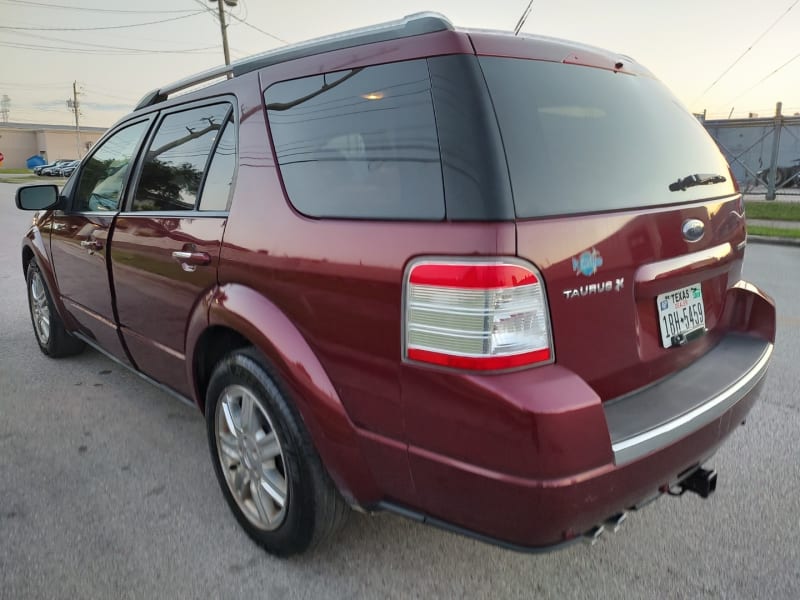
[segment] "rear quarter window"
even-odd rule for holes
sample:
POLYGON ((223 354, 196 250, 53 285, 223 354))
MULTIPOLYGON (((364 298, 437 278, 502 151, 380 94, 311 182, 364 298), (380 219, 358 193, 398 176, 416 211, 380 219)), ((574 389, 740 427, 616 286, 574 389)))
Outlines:
POLYGON ((441 164, 428 68, 424 59, 312 76, 274 84, 266 90, 265 97, 272 140, 289 200, 298 211, 309 216, 368 219, 440 220, 445 214, 441 164))

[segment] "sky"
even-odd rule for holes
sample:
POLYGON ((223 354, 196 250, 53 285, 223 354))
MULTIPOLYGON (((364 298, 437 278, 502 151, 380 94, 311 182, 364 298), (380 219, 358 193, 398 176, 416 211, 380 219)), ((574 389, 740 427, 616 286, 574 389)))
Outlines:
MULTIPOLYGON (((0 94, 10 97, 9 121, 69 125, 75 123, 65 101, 72 96, 72 82, 77 81, 82 125, 107 127, 129 112, 145 92, 224 62, 215 2, 204 0, 140 0, 131 3, 118 0, 0 0, 0 94)), ((535 0, 522 32, 574 40, 631 56, 659 77, 693 113, 707 111, 709 118, 746 117, 750 113, 771 117, 779 100, 786 115, 800 112, 800 0, 603 0, 535 0)), ((266 0, 239 0, 238 6, 229 9, 229 40, 233 60, 295 42, 390 20, 425 10, 441 12, 457 26, 512 30, 528 4, 528 0, 442 0, 379 2, 363 0, 271 2, 266 0)))

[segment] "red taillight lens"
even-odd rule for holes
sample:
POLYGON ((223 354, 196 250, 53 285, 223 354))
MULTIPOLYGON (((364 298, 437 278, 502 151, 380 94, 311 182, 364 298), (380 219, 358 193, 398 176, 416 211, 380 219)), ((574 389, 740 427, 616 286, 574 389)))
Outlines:
POLYGON ((485 262, 422 260, 411 266, 407 274, 405 305, 405 351, 408 359, 462 369, 483 370, 498 370, 549 362, 553 359, 548 312, 541 278, 532 266, 503 261, 485 262))

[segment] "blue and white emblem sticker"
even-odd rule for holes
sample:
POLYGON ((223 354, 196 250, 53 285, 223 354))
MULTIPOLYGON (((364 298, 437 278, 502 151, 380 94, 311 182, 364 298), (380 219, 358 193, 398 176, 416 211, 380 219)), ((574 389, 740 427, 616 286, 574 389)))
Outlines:
POLYGON ((572 257, 572 266, 575 273, 577 275, 591 276, 597 273, 598 269, 603 265, 603 259, 598 251, 593 247, 590 251, 586 251, 576 258, 572 257))

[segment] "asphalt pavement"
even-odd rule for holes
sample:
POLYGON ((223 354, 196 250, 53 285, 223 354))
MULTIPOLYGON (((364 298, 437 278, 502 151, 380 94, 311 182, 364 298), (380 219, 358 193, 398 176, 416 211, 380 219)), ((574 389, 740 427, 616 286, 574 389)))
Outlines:
POLYGON ((20 240, 31 218, 13 207, 13 185, 0 184, 0 599, 81 598, 593 598, 800 598, 800 378, 800 248, 758 244, 748 247, 744 275, 773 295, 779 306, 778 335, 775 355, 761 401, 710 464, 719 474, 718 492, 706 502, 693 495, 662 499, 630 517, 618 534, 606 534, 595 547, 580 545, 541 556, 514 553, 388 515, 354 515, 334 542, 298 559, 276 559, 259 550, 240 529, 225 504, 213 475, 202 416, 92 350, 70 359, 50 360, 38 351, 29 319, 20 256, 20 240))

